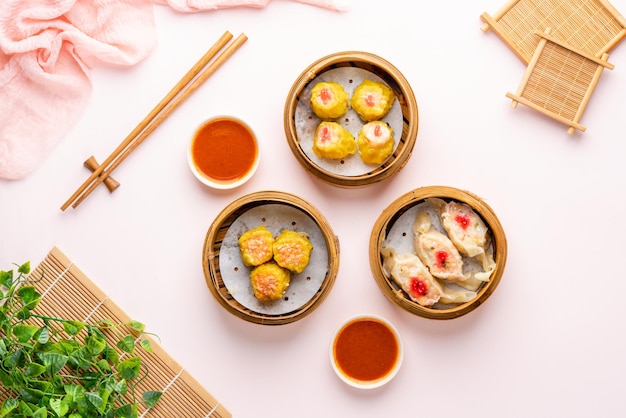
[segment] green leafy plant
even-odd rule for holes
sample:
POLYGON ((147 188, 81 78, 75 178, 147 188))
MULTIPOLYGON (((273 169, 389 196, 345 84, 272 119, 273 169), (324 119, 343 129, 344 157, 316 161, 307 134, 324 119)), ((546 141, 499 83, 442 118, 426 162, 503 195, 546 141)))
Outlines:
POLYGON ((133 418, 138 416, 138 406, 142 403, 147 407, 155 406, 163 393, 159 391, 145 391, 138 400, 136 386, 147 374, 147 369, 135 352, 137 345, 148 352, 153 352, 142 323, 136 321, 120 324, 105 320, 92 324, 68 318, 56 318, 38 314, 35 310, 42 297, 29 278, 30 266, 28 262, 17 266, 17 274, 12 270, 0 272, 0 400, 0 417, 28 417, 37 418, 56 417, 79 418, 133 418), (116 340, 114 348, 108 343, 116 340))

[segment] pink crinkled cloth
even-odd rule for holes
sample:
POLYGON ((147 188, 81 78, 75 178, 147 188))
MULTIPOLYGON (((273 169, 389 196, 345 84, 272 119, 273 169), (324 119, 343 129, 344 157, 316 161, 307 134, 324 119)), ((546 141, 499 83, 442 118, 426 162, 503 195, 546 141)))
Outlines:
MULTIPOLYGON (((265 7, 271 0, 0 0, 0 179, 13 180, 24 178, 36 168, 79 119, 91 92, 89 69, 99 63, 118 65, 133 65, 145 58, 155 46, 157 37, 153 7, 155 3, 165 5, 182 12, 197 12, 232 7, 265 7)), ((334 10, 342 9, 334 0, 295 0, 300 2, 334 10)))

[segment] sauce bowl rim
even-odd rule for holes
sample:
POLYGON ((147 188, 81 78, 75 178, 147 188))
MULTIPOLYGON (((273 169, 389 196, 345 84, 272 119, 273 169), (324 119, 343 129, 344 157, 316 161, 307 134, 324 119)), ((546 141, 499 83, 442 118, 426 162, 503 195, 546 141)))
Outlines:
POLYGON ((343 382, 355 388, 362 389, 374 389, 383 386, 395 377, 402 365, 404 356, 404 349, 402 340, 398 329, 387 319, 377 314, 370 314, 364 313, 351 316, 341 322, 332 335, 329 351, 331 365, 334 371, 343 382), (336 361, 334 347, 339 334, 345 327, 351 323, 364 320, 373 320, 383 324, 393 333, 397 343, 398 355, 393 367, 386 375, 379 379, 374 380, 370 382, 364 382, 351 379, 344 374, 339 368, 336 361))
POLYGON ((193 131, 187 147, 187 158, 188 164, 193 174, 200 182, 209 187, 223 190, 232 189, 240 186, 250 180, 257 170, 260 163, 261 153, 260 144, 255 132, 248 123, 236 116, 225 114, 210 117, 202 121, 193 131), (194 163, 193 152, 193 146, 197 133, 206 125, 217 120, 228 119, 240 124, 249 131, 256 147, 256 156, 250 169, 245 175, 232 181, 225 181, 223 182, 214 180, 203 174, 194 163))

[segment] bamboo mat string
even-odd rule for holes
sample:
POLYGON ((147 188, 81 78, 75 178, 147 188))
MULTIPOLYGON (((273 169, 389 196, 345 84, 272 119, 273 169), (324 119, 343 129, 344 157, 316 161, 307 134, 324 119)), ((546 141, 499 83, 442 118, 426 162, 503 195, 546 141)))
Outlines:
POLYGON ((94 307, 90 313, 87 316, 84 321, 84 322, 88 322, 95 313, 99 310, 101 306, 103 306, 108 299, 109 299, 108 296, 105 296, 103 300, 98 302, 98 304, 94 306, 94 307))
POLYGON ((46 294, 53 289, 56 284, 60 281, 71 268, 73 264, 73 263, 70 262, 66 268, 61 272, 56 277, 45 290, 42 294, 41 298, 45 297, 46 294))
POLYGON ((220 405, 220 404, 219 400, 210 412, 203 418, 210 418, 212 415, 217 409, 220 405))
MULTIPOLYGON (((162 393, 165 394, 171 386, 173 386, 184 371, 186 369, 182 368, 181 369, 168 383, 162 390, 162 393)), ((151 408, 149 406, 138 418, 142 418, 147 415, 151 408)), ((217 406, 210 412, 209 416, 213 411, 217 406)), ((217 405, 219 405, 219 401, 218 400, 217 405)))

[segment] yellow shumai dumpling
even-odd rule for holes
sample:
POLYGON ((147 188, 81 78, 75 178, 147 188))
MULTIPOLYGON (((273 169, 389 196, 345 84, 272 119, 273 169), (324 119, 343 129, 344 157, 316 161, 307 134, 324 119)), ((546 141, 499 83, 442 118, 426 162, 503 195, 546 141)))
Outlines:
POLYGON ((394 103, 395 97, 394 93, 388 86, 383 83, 366 79, 356 88, 353 94, 351 102, 352 107, 361 118, 366 121, 373 121, 383 118, 389 111, 394 103))
POLYGON ((290 284, 291 275, 289 270, 283 268, 272 262, 268 262, 255 267, 250 273, 250 280, 254 293, 255 297, 261 301, 270 301, 282 298, 290 284))
POLYGON ((261 225, 261 226, 248 230, 239 237, 238 242, 243 263, 248 266, 257 266, 271 260, 273 256, 273 247, 274 239, 272 234, 265 226, 261 225))
POLYGON ((394 139, 392 130, 387 123, 380 121, 373 121, 365 124, 360 131, 357 139, 357 143, 360 157, 365 163, 374 164, 380 164, 386 160, 393 151, 394 147, 394 139))
POLYGON ((274 260, 278 265, 294 272, 299 273, 303 271, 309 263, 310 259, 310 254, 313 247, 306 232, 298 232, 291 230, 283 230, 275 240, 273 248, 274 256, 274 260))
POLYGON ((313 150, 316 155, 321 158, 338 159, 344 158, 355 153, 357 149, 357 145, 353 135, 341 125, 336 122, 328 122, 326 121, 319 124, 315 132, 313 142, 313 150))
POLYGON ((321 119, 335 119, 341 117, 348 111, 349 101, 348 95, 342 86, 335 82, 320 82, 313 87, 310 98, 311 110, 321 119))

